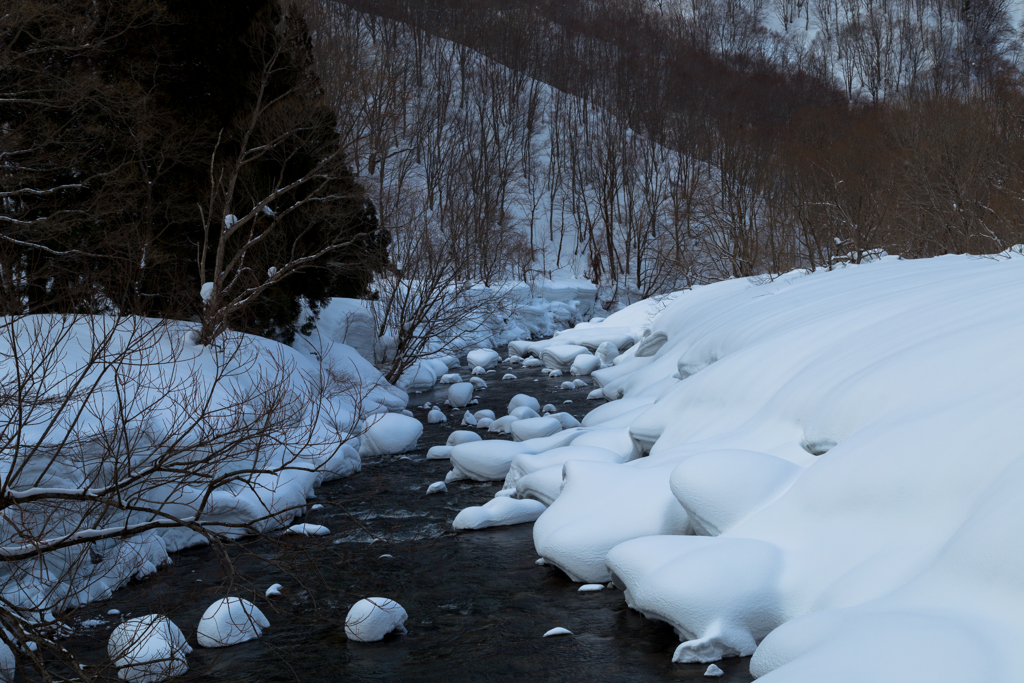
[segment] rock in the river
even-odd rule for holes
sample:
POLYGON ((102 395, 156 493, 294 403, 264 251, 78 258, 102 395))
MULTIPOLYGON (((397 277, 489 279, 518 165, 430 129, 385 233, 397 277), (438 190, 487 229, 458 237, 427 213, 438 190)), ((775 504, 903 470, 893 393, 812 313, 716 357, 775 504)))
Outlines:
POLYGON ((349 639, 358 642, 374 642, 382 640, 385 635, 394 632, 403 634, 407 632, 404 625, 408 618, 406 611, 395 601, 387 598, 377 597, 371 597, 359 601, 352 606, 345 619, 345 633, 349 639))
POLYGON ((185 673, 188 669, 186 658, 192 651, 180 629, 164 615, 151 614, 126 621, 114 629, 108 641, 108 656, 118 670, 118 676, 130 683, 156 683, 185 673))
POLYGON ((236 597, 230 597, 216 601, 207 608, 200 621, 197 631, 197 640, 200 645, 208 648, 225 647, 256 639, 262 634, 262 630, 271 626, 263 613, 252 602, 236 597))

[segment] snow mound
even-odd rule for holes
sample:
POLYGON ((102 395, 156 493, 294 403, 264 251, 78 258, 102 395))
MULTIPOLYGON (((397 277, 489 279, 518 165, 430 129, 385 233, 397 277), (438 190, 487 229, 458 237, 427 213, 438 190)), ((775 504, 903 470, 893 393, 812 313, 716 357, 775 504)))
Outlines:
POLYGON ((347 614, 345 621, 345 633, 349 640, 366 643, 380 641, 388 634, 394 632, 403 634, 407 632, 404 625, 408 618, 406 611, 394 600, 380 597, 364 598, 354 604, 347 614))
POLYGON ((456 517, 453 523, 454 528, 460 530, 480 529, 489 527, 511 525, 533 522, 543 513, 546 508, 543 504, 535 500, 522 500, 506 497, 495 498, 481 506, 474 506, 463 509, 456 517))
POLYGON ((605 588, 604 584, 597 583, 593 584, 584 584, 578 588, 578 592, 594 592, 603 590, 605 588))
POLYGON ((543 365, 550 369, 566 372, 570 371, 576 357, 580 355, 590 355, 589 350, 583 346, 567 344, 560 344, 546 347, 540 353, 540 359, 543 365))
POLYGON ((463 417, 460 423, 461 426, 469 426, 474 427, 478 426, 478 421, 472 412, 467 410, 463 415, 463 417))
POLYGON ((543 367, 544 363, 540 359, 534 358, 526 358, 522 363, 522 368, 534 368, 543 367))
POLYGON ((596 389, 588 393, 587 400, 602 400, 605 398, 604 393, 602 389, 596 389))
POLYGON ((709 677, 720 677, 724 675, 724 672, 721 668, 714 664, 710 664, 704 674, 704 676, 709 677))
POLYGON ((519 420, 529 419, 533 418, 540 417, 539 413, 529 406, 521 405, 510 411, 509 415, 519 420))
POLYGON ((473 397, 474 387, 472 383, 468 382, 459 382, 450 386, 448 390, 448 400, 450 405, 456 408, 462 408, 469 404, 473 397))
POLYGON ((164 615, 151 614, 129 620, 116 627, 110 636, 107 647, 108 655, 117 670, 118 677, 131 683, 155 683, 186 673, 188 669, 186 658, 192 651, 180 629, 164 615))
POLYGON ((541 403, 535 398, 525 394, 516 394, 510 401, 507 407, 507 413, 511 414, 517 407, 524 406, 528 407, 536 413, 539 414, 541 410, 541 403))
POLYGON ((434 424, 447 422, 447 417, 437 406, 431 408, 427 416, 427 420, 428 424, 434 424))
POLYGON ((452 384, 460 383, 463 381, 461 376, 457 373, 447 373, 442 375, 438 382, 438 383, 447 385, 452 384))
POLYGON ((517 376, 513 374, 509 373, 507 373, 502 376, 502 380, 516 380, 517 376))
POLYGON ((262 634, 262 630, 270 625, 264 614, 252 603, 240 598, 230 597, 216 601, 207 608, 200 621, 197 631, 197 641, 200 646, 208 648, 225 647, 256 639, 262 634))
POLYGON ((450 434, 445 445, 452 447, 465 443, 479 441, 483 440, 478 433, 465 430, 456 430, 450 434))
POLYGON ((367 428, 360 438, 360 455, 364 457, 369 456, 398 454, 413 450, 423 431, 423 426, 420 421, 398 413, 386 413, 373 416, 369 419, 367 428))
POLYGON ((447 488, 446 484, 442 481, 431 483, 426 490, 426 494, 429 495, 447 492, 447 488))
POLYGON ((514 441, 523 441, 550 436, 562 430, 562 425, 560 421, 551 417, 532 417, 534 418, 521 419, 511 424, 511 431, 514 441))
POLYGON ((266 589, 265 593, 265 597, 276 597, 281 595, 281 590, 284 586, 275 583, 266 589))
POLYGON ((565 635, 573 635, 573 633, 567 629, 563 627, 556 627, 551 629, 543 634, 543 637, 547 637, 565 635))
POLYGON ((482 390, 487 388, 487 384, 484 380, 479 377, 471 377, 470 382, 475 390, 482 390))
POLYGON ((441 460, 450 458, 452 447, 445 445, 440 445, 438 446, 434 446, 429 449, 425 457, 429 460, 441 460))
POLYGON ((472 368, 481 367, 485 370, 492 369, 497 366, 501 359, 499 354, 492 349, 478 348, 467 353, 467 362, 472 368))
POLYGON ((322 536, 329 535, 331 531, 326 527, 321 525, 306 523, 302 523, 300 524, 292 525, 286 530, 290 533, 307 536, 322 536))
POLYGON ((570 373, 575 376, 588 376, 600 368, 602 364, 600 359, 594 355, 588 353, 578 355, 574 358, 570 369, 570 373))

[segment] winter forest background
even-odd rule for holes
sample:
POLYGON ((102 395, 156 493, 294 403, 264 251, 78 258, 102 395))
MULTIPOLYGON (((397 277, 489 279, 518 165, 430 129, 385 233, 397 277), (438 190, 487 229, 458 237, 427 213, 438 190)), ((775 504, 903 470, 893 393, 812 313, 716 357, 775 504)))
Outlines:
MULTIPOLYGON (((950 499, 980 500, 995 458, 967 466, 955 439, 934 436, 955 427, 1011 460, 1014 299, 1008 298, 1024 241, 1024 11, 1008 0, 8 0, 0 11, 0 679, 20 671, 89 679, 75 657, 61 646, 66 616, 166 563, 173 552, 205 543, 223 549, 240 536, 272 535, 306 512, 308 496, 325 480, 359 472, 361 458, 409 450, 424 430, 409 408, 409 393, 433 388, 468 349, 513 343, 511 361, 574 373, 586 364, 610 403, 575 428, 595 430, 581 448, 601 446, 607 482, 580 466, 528 502, 563 510, 538 521, 537 549, 570 575, 606 582, 611 564, 643 576, 646 538, 658 534, 724 536, 740 517, 702 522, 684 493, 666 492, 695 433, 733 452, 700 475, 744 487, 740 478, 754 452, 755 468, 798 509, 807 490, 845 492, 866 450, 917 487, 918 461, 889 458, 884 448, 858 450, 858 438, 872 436, 890 447, 921 436, 957 480, 920 495, 933 548, 895 522, 892 545, 935 555, 961 519, 942 506, 950 499), (604 547, 582 568, 574 565, 578 538, 555 525, 572 515, 593 517, 650 501, 668 501, 680 525, 622 532, 637 551, 615 553, 605 534, 628 514, 610 520, 587 541, 604 547), (976 391, 984 420, 935 413, 918 429, 900 410, 976 391), (761 399, 783 416, 757 434, 731 431, 761 399), (901 416, 885 429, 872 422, 883 408, 901 416), (557 342, 536 341, 579 323, 557 342)), ((774 628, 799 641, 801 611, 686 640, 700 654, 749 653, 774 628)), ((472 473, 487 452, 452 458, 455 480, 496 478, 472 473)), ((852 531, 846 545, 852 566, 877 550, 852 531)), ((651 613, 674 588, 651 579, 651 613)), ((800 515, 784 516, 773 530, 799 528, 800 515)), ((858 587, 898 580, 858 574, 858 587)), ((498 354, 486 350, 480 371, 495 370, 498 354)))

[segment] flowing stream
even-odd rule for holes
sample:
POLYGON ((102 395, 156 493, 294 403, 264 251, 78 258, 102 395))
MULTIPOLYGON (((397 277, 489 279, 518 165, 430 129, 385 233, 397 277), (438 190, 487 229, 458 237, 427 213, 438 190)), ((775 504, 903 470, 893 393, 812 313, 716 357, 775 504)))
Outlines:
MULTIPOLYGON (((704 680, 705 665, 672 664, 671 654, 680 641, 671 628, 627 608, 621 592, 612 588, 584 594, 557 569, 537 565, 530 524, 456 533, 450 524, 460 509, 488 501, 502 484, 465 482, 450 484, 448 494, 425 496, 428 484, 445 479, 449 462, 425 460, 428 447, 442 444, 461 419, 462 411, 449 415, 448 425, 427 425, 416 452, 364 460, 362 473, 322 485, 311 503, 325 506, 301 520, 327 526, 333 533, 323 538, 286 537, 247 541, 230 556, 241 578, 226 578, 216 553, 205 547, 175 553, 174 564, 117 592, 111 600, 83 607, 73 621, 81 623, 69 647, 97 666, 105 653, 107 638, 120 619, 155 612, 166 614, 182 629, 194 649, 185 681, 587 681, 704 680), (232 595, 254 600, 272 624, 260 640, 218 650, 195 646, 195 629, 205 608, 216 599, 232 595), (396 599, 408 612, 407 633, 369 644, 346 641, 342 628, 346 612, 357 599, 374 596, 396 599), (280 597, 265 599, 264 590, 275 582, 285 586, 280 597), (559 625, 575 635, 543 638, 543 633, 559 625), (107 616, 110 609, 120 610, 122 616, 107 616)), ((526 393, 580 418, 598 402, 585 400, 591 388, 559 390, 563 378, 549 378, 539 369, 514 368, 515 380, 500 380, 506 370, 500 365, 470 410, 489 408, 501 416, 513 394, 526 393)), ((733 683, 751 681, 746 657, 718 662, 726 674, 717 680, 733 683)), ((425 424, 424 402, 443 403, 448 388, 440 385, 435 391, 411 396, 410 408, 425 424)))

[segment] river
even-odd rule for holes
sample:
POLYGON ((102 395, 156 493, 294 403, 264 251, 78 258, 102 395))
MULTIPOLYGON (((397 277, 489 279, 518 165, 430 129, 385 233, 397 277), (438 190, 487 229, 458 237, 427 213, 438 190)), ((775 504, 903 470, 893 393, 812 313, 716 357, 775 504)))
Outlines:
MULTIPOLYGON (((72 621, 81 624, 68 646, 93 666, 100 666, 109 635, 120 619, 155 612, 169 615, 196 649, 189 657, 190 673, 180 681, 571 681, 703 681, 706 665, 672 664, 671 655, 679 641, 670 627, 627 608, 621 592, 613 588, 584 594, 557 569, 537 565, 530 524, 459 533, 450 524, 460 509, 488 501, 501 483, 453 483, 446 494, 425 496, 426 486, 445 477, 450 463, 424 459, 428 447, 443 443, 461 419, 461 411, 445 425, 426 425, 419 449, 406 455, 364 459, 362 473, 320 486, 315 501, 325 507, 310 513, 304 521, 326 525, 333 533, 323 538, 282 537, 273 540, 249 539, 230 551, 230 561, 239 571, 226 578, 219 558, 207 547, 174 553, 172 565, 117 592, 111 600, 83 607, 72 621), (232 595, 254 600, 272 624, 260 640, 211 651, 195 645, 195 629, 204 610, 215 599, 232 595), (344 617, 353 602, 372 595, 395 599, 408 611, 407 633, 369 644, 346 641, 343 630, 344 617), (264 590, 275 582, 285 586, 280 597, 265 599, 264 590), (559 625, 575 635, 543 638, 543 633, 559 625), (106 614, 119 609, 121 617, 106 614)), ((539 369, 514 368, 515 380, 500 380, 505 370, 485 376, 489 389, 478 392, 479 406, 503 415, 511 396, 524 392, 580 418, 598 402, 585 400, 590 389, 559 390, 563 378, 549 378, 539 369)), ((737 683, 751 681, 748 657, 718 662, 726 674, 716 680, 737 683)), ((448 387, 440 386, 432 393, 413 395, 409 407, 425 424, 424 402, 443 403, 448 387)))

